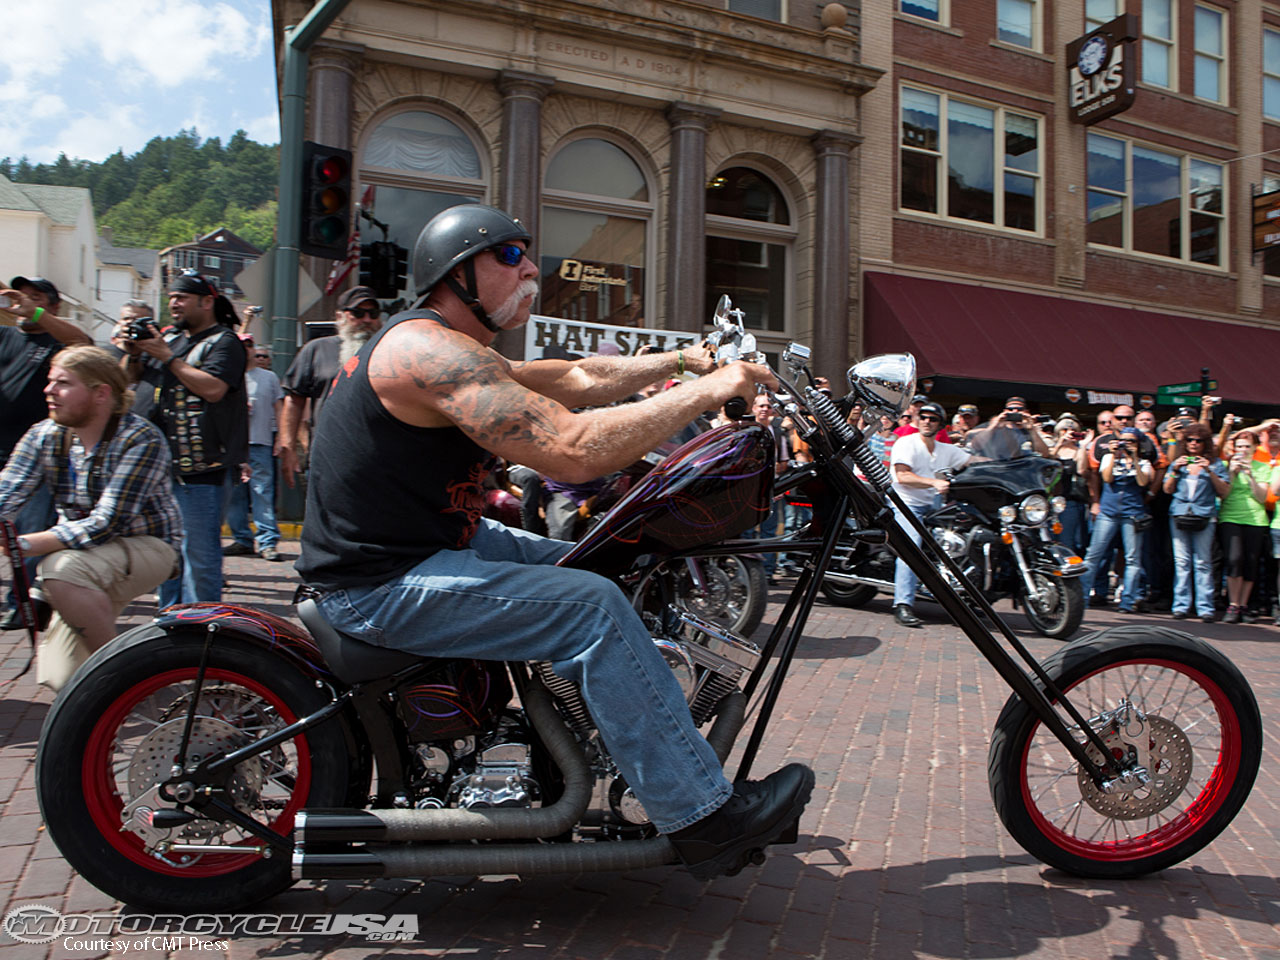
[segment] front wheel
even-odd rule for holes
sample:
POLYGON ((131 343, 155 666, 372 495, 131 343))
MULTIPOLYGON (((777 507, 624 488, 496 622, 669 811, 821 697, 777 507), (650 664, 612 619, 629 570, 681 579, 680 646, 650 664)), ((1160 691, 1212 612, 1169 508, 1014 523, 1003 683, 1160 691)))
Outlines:
POLYGON ((821 590, 825 598, 833 604, 850 608, 859 608, 864 606, 879 592, 875 586, 867 584, 853 584, 839 583, 829 579, 824 579, 821 586, 821 590))
MULTIPOLYGON (((238 909, 278 893, 291 885, 288 851, 269 850, 263 840, 207 808, 186 807, 198 817, 183 825, 162 829, 149 823, 149 810, 177 808, 159 795, 158 786, 168 779, 186 728, 204 641, 201 633, 122 637, 93 656, 58 698, 45 721, 37 754, 36 777, 39 806, 51 837, 66 860, 95 887, 126 903, 163 911, 238 909)), ((326 694, 285 660, 247 642, 223 635, 214 639, 187 742, 187 760, 210 757, 254 742, 329 702, 326 694)), ((238 764, 224 781, 222 793, 233 807, 276 835, 290 836, 296 812, 303 806, 342 806, 352 775, 342 721, 334 718, 238 764)))
POLYGON ((666 576, 676 606, 717 624, 744 638, 750 638, 762 620, 768 603, 766 576, 760 560, 752 557, 725 556, 721 557, 696 557, 689 560, 668 561, 661 564, 649 582, 649 590, 656 590, 656 578, 666 576), (701 579, 701 587, 695 577, 695 568, 701 579))
POLYGON ((1033 628, 1042 635, 1051 639, 1068 639, 1076 633, 1083 619, 1085 608, 1082 579, 1078 577, 1070 578, 1052 576, 1036 571, 1031 574, 1037 590, 1037 597, 1021 596, 1024 610, 1033 628))
MULTIPOLYGON (((1191 636, 1163 628, 1121 627, 1084 637, 1053 654, 1042 666, 1117 758, 1133 758, 1147 770, 1148 782, 1116 783, 1110 793, 1099 788, 1018 696, 1009 698, 996 724, 989 755, 989 781, 995 807, 1010 834, 1024 849, 1051 866, 1082 877, 1112 879, 1136 877, 1172 866, 1204 847, 1225 829, 1246 801, 1261 761, 1261 718, 1254 695, 1238 668, 1211 646, 1191 636)), ((1078 728, 1072 732, 1081 743, 1085 738, 1078 728)))

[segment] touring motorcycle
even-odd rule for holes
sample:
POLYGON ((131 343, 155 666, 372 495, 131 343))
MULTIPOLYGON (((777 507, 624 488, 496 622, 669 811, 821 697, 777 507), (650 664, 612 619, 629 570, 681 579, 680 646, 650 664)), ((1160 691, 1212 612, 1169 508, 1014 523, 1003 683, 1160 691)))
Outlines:
MULTIPOLYGON (((628 870, 678 862, 672 844, 653 829, 633 791, 619 775, 577 688, 542 662, 423 659, 340 635, 306 598, 296 608, 304 627, 248 606, 206 603, 171 608, 96 651, 54 702, 42 730, 36 765, 38 800, 48 832, 66 860, 91 883, 124 902, 170 912, 240 909, 279 892, 299 878, 412 877, 628 870)), ((689 709, 722 761, 746 735, 733 777, 747 777, 761 747, 813 605, 843 537, 889 543, 1013 690, 995 726, 988 763, 994 807, 1017 842, 1045 863, 1088 878, 1132 877, 1174 865, 1212 841, 1242 808, 1260 765, 1261 723, 1255 698, 1236 666, 1209 645, 1173 630, 1129 627, 1086 636, 1038 664, 927 528, 918 547, 893 520, 888 472, 831 401, 813 387, 805 347, 791 346, 774 401, 804 432, 816 465, 807 487, 815 514, 806 537, 787 546, 806 561, 776 624, 760 646, 673 605, 643 612, 657 646, 686 692, 689 709)), ((561 561, 625 581, 656 564, 709 553, 734 557, 759 550, 759 542, 726 538, 759 522, 768 511, 774 479, 773 438, 752 420, 742 419, 698 436, 664 459, 561 561)), ((852 390, 867 408, 896 415, 915 391, 913 358, 890 355, 864 360, 849 371, 852 390)), ((726 297, 716 315, 717 354, 727 361, 751 341, 726 297)))
MULTIPOLYGON (((1050 496, 1061 474, 1061 465, 1053 460, 1021 452, 1010 459, 973 461, 949 473, 948 501, 923 519, 933 538, 992 603, 1008 597, 1023 609, 1034 630, 1051 639, 1068 639, 1078 631, 1086 606, 1080 577, 1086 570, 1082 559, 1052 539, 1051 532, 1067 503, 1062 496, 1050 496)), ((859 608, 882 590, 893 593, 896 556, 886 545, 869 544, 858 536, 858 522, 852 518, 823 581, 823 595, 832 603, 859 608)), ((920 594, 931 599, 926 588, 920 594)))

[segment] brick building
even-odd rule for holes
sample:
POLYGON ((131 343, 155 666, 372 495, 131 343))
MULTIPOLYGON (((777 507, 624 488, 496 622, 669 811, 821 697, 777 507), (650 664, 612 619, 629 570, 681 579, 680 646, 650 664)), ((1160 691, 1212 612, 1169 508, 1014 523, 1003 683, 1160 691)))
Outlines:
POLYGON ((171 246, 160 251, 161 289, 167 291, 169 281, 184 270, 192 269, 215 282, 217 288, 238 306, 244 295, 235 282, 238 275, 262 256, 262 251, 227 228, 220 227, 188 243, 171 246))
MULTIPOLYGON (((727 292, 746 310, 764 348, 774 353, 792 337, 812 342, 826 374, 841 376, 856 344, 857 182, 861 98, 879 78, 861 63, 857 9, 787 0, 612 0, 604 2, 481 0, 468 2, 352 0, 310 54, 307 138, 354 151, 358 196, 375 186, 375 215, 389 224, 391 239, 410 248, 423 222, 444 207, 469 200, 502 206, 530 224, 543 277, 539 310, 581 320, 700 331, 720 293, 727 292)), ((297 23, 311 6, 302 0, 272 0, 278 50, 285 25, 297 23)), ((519 355, 519 340, 499 342, 508 355, 519 355)), ((331 302, 307 317, 331 318, 331 302)), ((321 281, 329 265, 312 268, 321 281)))
POLYGON ((895 0, 862 5, 863 60, 886 74, 862 102, 860 353, 909 348, 918 356, 921 378, 944 403, 975 395, 993 405, 1009 393, 1021 393, 1049 412, 1098 410, 1127 394, 1139 405, 1162 384, 1195 381, 1207 365, 1232 410, 1261 417, 1280 399, 1265 359, 1280 347, 1280 254, 1253 254, 1252 194, 1280 188, 1280 7, 1253 0, 895 0), (1129 109, 1089 125, 1072 122, 1068 44, 1126 13, 1135 15, 1133 40, 1116 45, 1137 64, 1134 100, 1129 109))

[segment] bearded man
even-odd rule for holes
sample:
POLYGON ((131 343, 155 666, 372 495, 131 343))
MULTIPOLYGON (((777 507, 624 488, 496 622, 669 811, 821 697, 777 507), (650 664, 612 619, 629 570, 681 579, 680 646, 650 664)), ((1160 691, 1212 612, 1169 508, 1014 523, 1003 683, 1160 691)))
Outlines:
POLYGON ((133 598, 149 592, 174 572, 184 525, 172 489, 169 445, 159 428, 129 411, 134 397, 114 356, 95 346, 75 346, 54 356, 44 391, 49 417, 33 426, 19 440, 0 478, 0 516, 13 517, 43 483, 52 493, 58 517, 47 529, 25 533, 17 542, 25 557, 39 558, 40 591, 55 613, 38 652, 38 681, 59 690, 91 652, 115 637, 115 619, 133 598))
POLYGON ((279 457, 283 474, 290 486, 294 486, 299 467, 297 445, 300 440, 305 454, 330 386, 339 370, 382 326, 382 312, 373 290, 365 286, 356 286, 340 295, 335 315, 336 335, 311 340, 301 348, 291 364, 282 384, 285 396, 278 432, 279 457), (300 438, 300 429, 309 400, 310 406, 306 436, 300 438))

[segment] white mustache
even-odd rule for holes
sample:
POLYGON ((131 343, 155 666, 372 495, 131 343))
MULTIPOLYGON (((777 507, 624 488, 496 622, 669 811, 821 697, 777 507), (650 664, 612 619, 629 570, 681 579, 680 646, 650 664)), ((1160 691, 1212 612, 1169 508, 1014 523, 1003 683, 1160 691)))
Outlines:
POLYGON ((538 283, 531 278, 520 283, 516 289, 500 307, 495 310, 491 318, 494 324, 499 327, 505 329, 509 328, 517 316, 524 301, 533 298, 538 293, 538 283))

